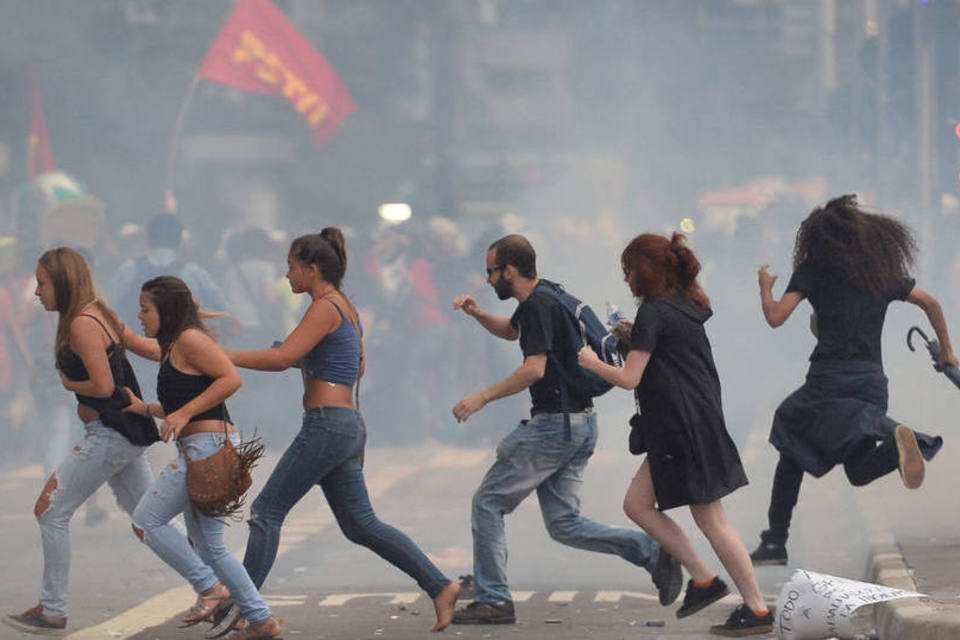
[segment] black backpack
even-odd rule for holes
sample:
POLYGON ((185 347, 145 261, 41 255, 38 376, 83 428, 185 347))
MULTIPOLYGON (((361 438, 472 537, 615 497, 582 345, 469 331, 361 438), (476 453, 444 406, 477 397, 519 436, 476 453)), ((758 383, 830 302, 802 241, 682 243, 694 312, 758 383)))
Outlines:
POLYGON ((568 292, 560 284, 541 279, 540 291, 549 295, 559 302, 568 326, 569 349, 573 356, 572 365, 565 366, 555 354, 550 355, 561 377, 560 393, 562 409, 565 415, 565 436, 568 441, 570 437, 569 416, 569 396, 571 392, 579 398, 592 398, 602 395, 611 389, 612 385, 593 372, 588 371, 576 364, 576 355, 584 346, 589 346, 603 362, 615 366, 623 366, 623 361, 617 349, 617 339, 599 319, 591 307, 568 292))

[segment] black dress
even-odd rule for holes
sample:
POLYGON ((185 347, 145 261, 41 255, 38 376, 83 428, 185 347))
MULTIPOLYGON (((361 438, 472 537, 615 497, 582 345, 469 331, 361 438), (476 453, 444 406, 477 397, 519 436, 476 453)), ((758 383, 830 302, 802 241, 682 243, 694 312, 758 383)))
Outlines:
POLYGON ((710 310, 698 306, 684 296, 646 301, 638 309, 631 338, 631 349, 650 352, 651 356, 637 390, 651 471, 658 507, 662 510, 685 505, 710 503, 725 496, 748 482, 735 445, 726 429, 722 409, 720 384, 709 343, 703 325, 712 314, 710 310))

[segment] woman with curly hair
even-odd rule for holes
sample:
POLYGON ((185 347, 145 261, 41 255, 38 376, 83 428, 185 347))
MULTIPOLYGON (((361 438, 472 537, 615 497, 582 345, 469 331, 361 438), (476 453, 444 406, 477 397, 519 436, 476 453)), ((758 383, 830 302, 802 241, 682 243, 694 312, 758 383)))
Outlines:
POLYGON ((943 440, 920 433, 887 416, 888 390, 881 357, 881 335, 888 304, 895 300, 908 301, 924 310, 942 347, 941 364, 957 365, 940 303, 917 285, 909 273, 918 247, 909 228, 895 217, 863 211, 854 195, 844 195, 811 212, 798 229, 793 256, 793 275, 779 301, 771 291, 777 279, 764 264, 758 272, 762 309, 769 326, 778 327, 788 319, 803 299, 808 299, 814 311, 810 326, 817 339, 804 385, 787 397, 775 412, 769 441, 780 451, 768 514, 769 528, 761 534, 761 543, 750 556, 755 565, 787 565, 786 540, 805 471, 818 478, 840 463, 853 486, 863 486, 897 468, 907 489, 916 489, 923 481, 925 464, 939 449, 943 440))
POLYGON ((696 280, 701 265, 681 234, 673 233, 671 237, 644 233, 634 238, 621 253, 621 266, 631 293, 641 302, 632 326, 626 362, 622 368, 606 364, 588 347, 581 350, 578 363, 612 384, 635 391, 641 413, 636 427, 642 431, 648 453, 631 483, 624 500, 624 512, 683 564, 690 576, 683 603, 676 613, 678 618, 689 616, 729 594, 729 589, 698 554, 685 533, 665 511, 680 506, 689 506, 692 515, 745 600, 734 610, 724 624, 711 626, 711 633, 728 637, 771 633, 774 614, 768 609, 755 577, 746 548, 727 519, 720 499, 748 483, 736 447, 726 428, 721 401, 720 384, 704 324, 712 315, 709 300, 696 280))

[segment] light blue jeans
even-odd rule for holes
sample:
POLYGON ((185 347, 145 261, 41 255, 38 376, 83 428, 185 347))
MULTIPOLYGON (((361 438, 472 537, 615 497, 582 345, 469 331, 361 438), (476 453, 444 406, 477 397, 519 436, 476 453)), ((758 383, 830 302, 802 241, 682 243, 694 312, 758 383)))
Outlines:
POLYGON ((123 435, 96 420, 84 425, 84 440, 62 461, 52 474, 35 508, 35 513, 40 527, 44 560, 43 576, 40 600, 45 616, 66 616, 71 550, 69 536, 69 523, 76 510, 105 482, 109 484, 116 497, 118 505, 128 514, 132 514, 139 500, 153 481, 153 474, 146 456, 146 448, 131 444, 123 435))
POLYGON ((617 555, 652 572, 660 547, 651 537, 638 530, 605 525, 581 516, 579 495, 583 473, 596 446, 597 426, 595 413, 587 412, 570 414, 571 440, 564 441, 564 414, 539 414, 521 424, 501 441, 497 448, 497 459, 486 474, 474 496, 472 506, 472 527, 474 546, 474 568, 477 601, 496 603, 512 601, 506 575, 507 555, 504 515, 512 512, 535 489, 548 534, 555 540, 572 547, 617 555))
POLYGON ((370 502, 359 458, 366 442, 365 424, 357 410, 339 407, 316 407, 305 411, 301 430, 278 462, 261 492, 251 506, 250 533, 244 563, 255 585, 262 585, 275 561, 278 549, 282 524, 288 512, 316 485, 320 486, 344 535, 352 542, 367 547, 414 579, 431 598, 436 598, 450 582, 408 536, 377 518, 370 502))
MULTIPOLYGON (((229 588, 234 602, 248 623, 255 624, 271 617, 271 613, 240 561, 227 548, 223 539, 224 523, 222 519, 208 517, 192 509, 186 485, 186 464, 183 451, 192 460, 204 459, 219 450, 223 444, 224 433, 204 432, 179 438, 180 454, 165 467, 151 487, 143 496, 133 515, 134 527, 143 532, 143 541, 165 562, 191 583, 196 591, 201 592, 214 586, 219 580, 229 588), (170 529, 168 524, 176 515, 183 513, 189 538, 193 545, 170 529)), ((230 438, 236 444, 240 443, 237 434, 231 434, 230 438)))

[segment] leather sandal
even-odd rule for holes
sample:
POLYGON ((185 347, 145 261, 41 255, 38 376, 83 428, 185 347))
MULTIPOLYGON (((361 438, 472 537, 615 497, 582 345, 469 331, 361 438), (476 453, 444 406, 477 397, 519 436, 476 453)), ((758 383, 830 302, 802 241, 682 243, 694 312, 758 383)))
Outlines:
POLYGON ((256 624, 248 624, 238 625, 237 629, 227 636, 227 640, 281 640, 282 630, 280 623, 272 617, 256 624))
POLYGON ((203 594, 199 594, 197 600, 182 619, 179 628, 187 628, 203 622, 212 622, 217 611, 221 608, 232 603, 230 591, 226 586, 219 582, 203 594))

